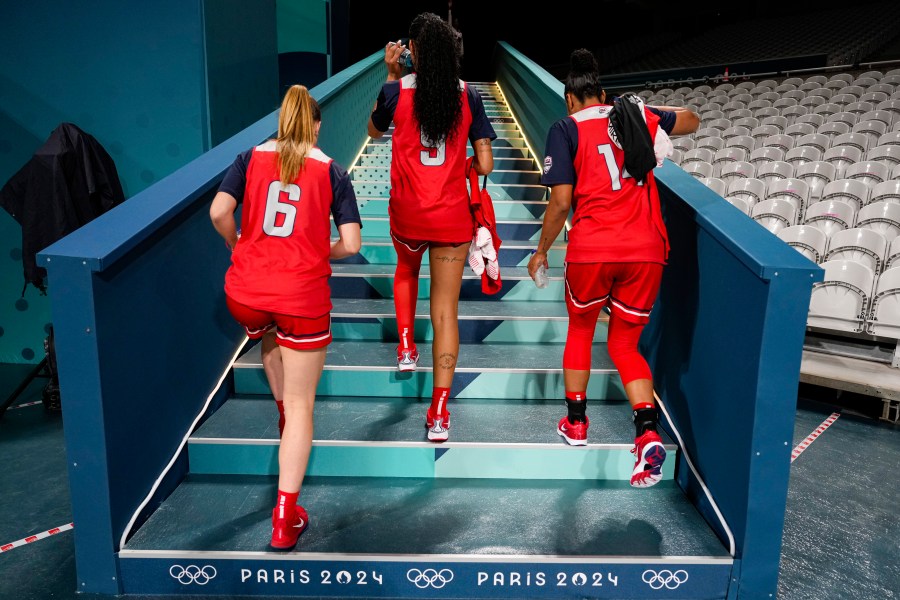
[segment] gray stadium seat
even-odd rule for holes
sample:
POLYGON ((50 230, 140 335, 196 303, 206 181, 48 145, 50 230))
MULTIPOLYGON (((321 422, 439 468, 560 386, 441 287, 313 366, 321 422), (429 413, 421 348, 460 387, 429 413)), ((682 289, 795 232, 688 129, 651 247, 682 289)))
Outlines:
POLYGON ((876 105, 876 110, 888 112, 892 114, 892 124, 898 122, 900 119, 900 101, 888 99, 876 105))
POLYGON ((838 106, 840 110, 844 110, 847 105, 854 103, 858 101, 856 96, 849 94, 840 93, 832 97, 830 102, 838 106))
POLYGON ((823 161, 817 161, 803 164, 795 170, 795 177, 809 185, 809 197, 812 201, 816 201, 821 198, 825 186, 834 180, 836 173, 836 169, 833 164, 823 161))
POLYGON ((785 160, 785 152, 779 148, 769 147, 758 147, 750 154, 749 161, 751 163, 758 167, 760 163, 785 160))
POLYGON ((825 84, 829 79, 824 76, 818 75, 808 77, 805 81, 808 83, 815 83, 821 86, 825 84))
POLYGON ((710 163, 696 161, 698 162, 691 162, 687 167, 683 167, 683 169, 696 178, 699 179, 709 178, 713 176, 713 168, 710 163))
POLYGON ((754 114, 751 110, 747 109, 735 109, 737 110, 732 110, 726 113, 726 117, 732 121, 746 118, 750 118, 754 116, 754 114))
POLYGON ((842 178, 848 167, 862 159, 863 153, 859 148, 851 146, 835 146, 833 141, 832 148, 826 151, 823 157, 824 160, 835 165, 837 178, 842 178))
POLYGON ((764 181, 754 178, 736 178, 727 183, 726 198, 739 198, 743 201, 750 207, 765 199, 766 185, 764 181))
POLYGON ((816 133, 814 134, 810 134, 800 137, 796 142, 797 146, 801 147, 804 146, 808 146, 816 148, 824 153, 831 145, 831 141, 828 136, 816 133))
POLYGON ((784 156, 784 161, 787 162, 793 166, 795 170, 799 167, 810 162, 821 160, 823 156, 822 152, 816 148, 809 146, 804 147, 796 147, 788 151, 784 156))
MULTIPOLYGON (((830 238, 835 232, 851 228, 854 224, 856 211, 850 204, 841 200, 824 200, 809 205, 806 211, 805 224, 821 231, 826 238, 830 238)), ((818 262, 824 259, 824 248, 817 261, 818 262)))
POLYGON ((894 113, 889 111, 877 110, 878 109, 861 114, 858 122, 873 121, 879 121, 884 123, 887 129, 891 126, 894 120, 894 113))
POLYGON ((725 144, 727 148, 741 148, 745 150, 748 155, 755 149, 756 143, 754 139, 747 135, 740 135, 728 139, 725 144))
POLYGON ((777 235, 779 231, 796 223, 796 219, 797 211, 792 203, 778 200, 763 200, 752 207, 750 215, 753 219, 772 233, 777 235))
POLYGON ((717 119, 710 122, 708 126, 715 129, 719 129, 720 131, 724 131, 732 126, 730 121, 726 119, 717 119))
POLYGON ((869 71, 863 73, 858 76, 857 81, 861 78, 870 78, 877 82, 881 80, 885 76, 882 72, 875 70, 869 71))
POLYGON ((869 150, 866 155, 866 160, 883 162, 891 168, 900 163, 900 145, 885 145, 883 146, 878 146, 869 150))
POLYGON ((813 109, 813 114, 819 114, 826 118, 831 115, 843 111, 843 106, 838 104, 832 103, 828 103, 817 106, 813 109))
POLYGON ((861 87, 865 89, 873 85, 878 84, 878 80, 873 78, 863 76, 859 76, 858 78, 853 81, 852 85, 855 86, 861 87))
POLYGON ((786 152, 794 147, 795 140, 790 136, 783 134, 779 135, 774 135, 767 138, 763 141, 765 147, 776 147, 780 148, 786 152))
POLYGON ((825 257, 826 261, 835 260, 852 260, 865 265, 876 274, 880 271, 887 251, 888 243, 885 237, 880 233, 871 229, 859 228, 857 219, 857 227, 836 232, 831 236, 828 250, 825 257))
POLYGON ((747 81, 736 84, 734 90, 751 90, 757 85, 752 82, 747 81))
POLYGON ((711 136, 695 139, 695 149, 707 149, 714 152, 725 147, 725 140, 717 136, 711 136))
POLYGON ((794 77, 786 79, 781 83, 784 85, 789 85, 800 86, 804 84, 804 79, 797 77, 794 77))
POLYGON ((685 152, 681 166, 683 169, 688 170, 690 163, 697 162, 701 162, 711 164, 714 157, 714 152, 707 148, 695 148, 685 152))
POLYGON ((820 126, 826 122, 825 116, 809 113, 808 114, 799 116, 795 119, 795 123, 807 123, 816 127, 820 126))
POLYGON ((741 118, 734 121, 733 124, 735 126, 745 127, 752 130, 760 125, 759 120, 753 117, 748 117, 744 118, 741 118))
POLYGON ((843 134, 848 133, 852 130, 850 126, 843 122, 827 122, 817 129, 816 133, 827 136, 831 142, 836 136, 843 134))
POLYGON ((875 274, 868 266, 850 260, 829 260, 819 265, 825 270, 824 281, 814 284, 808 314, 808 325, 828 329, 855 332, 859 332, 863 330, 874 285, 875 274))
POLYGON ((868 140, 868 147, 875 147, 877 144, 881 136, 888 132, 888 126, 882 121, 878 120, 871 120, 869 121, 861 121, 851 129, 855 133, 859 133, 867 136, 868 140))
POLYGON ((776 161, 762 164, 757 172, 757 177, 765 182, 769 187, 775 181, 781 179, 785 179, 793 177, 793 167, 789 163, 781 161, 776 161))
POLYGON ((732 126, 722 131, 721 137, 727 141, 731 138, 739 136, 748 136, 751 134, 751 130, 749 128, 740 126, 732 126))
POLYGON ((783 132, 789 124, 787 118, 783 116, 777 115, 779 116, 773 116, 765 117, 761 119, 761 125, 772 125, 777 127, 783 132))
POLYGON ((891 175, 891 178, 895 180, 900 180, 900 165, 898 165, 893 168, 891 175))
POLYGON ((683 151, 692 150, 695 146, 695 140, 690 138, 686 136, 682 136, 678 137, 675 137, 671 140, 675 149, 679 149, 683 151))
POLYGON ((767 87, 771 89, 772 89, 778 85, 777 81, 770 79, 766 79, 768 80, 764 80, 757 83, 757 87, 767 87))
POLYGON ((764 141, 769 136, 781 134, 782 130, 776 126, 771 124, 764 124, 766 125, 761 125, 752 129, 749 134, 754 140, 757 147, 759 147, 764 141))
POLYGON ((819 87, 806 91, 806 97, 815 97, 822 98, 826 103, 834 96, 836 92, 833 88, 823 87, 819 87))
POLYGON ((872 103, 876 105, 884 101, 889 100, 890 95, 882 91, 868 91, 860 97, 860 102, 867 102, 872 103))
POLYGON ((890 84, 883 84, 879 83, 879 84, 874 85, 867 88, 867 94, 883 93, 889 97, 892 94, 896 87, 896 85, 890 84))
POLYGON ((673 162, 678 165, 680 165, 682 161, 683 157, 683 150, 675 148, 672 153, 668 158, 673 162))
MULTIPOLYGON (((776 87, 776 93, 780 93, 783 98, 791 99, 795 101, 793 105, 798 105, 800 101, 808 95, 804 92, 799 90, 791 90, 782 92, 778 92, 778 90, 776 87)), ((772 104, 775 106, 775 103, 772 104)))
POLYGON ((859 115, 869 112, 874 110, 874 104, 869 102, 860 102, 856 101, 846 105, 844 108, 844 111, 853 113, 859 115))
POLYGON ((843 88, 850 84, 846 82, 841 80, 837 80, 835 81, 830 81, 826 83, 822 89, 826 89, 835 93, 837 93, 843 88))
POLYGON ((842 94, 851 95, 858 99, 862 95, 865 93, 865 88, 861 86, 851 84, 841 90, 842 94))
POLYGON ((789 92, 795 92, 799 91, 796 85, 783 83, 774 88, 773 91, 780 94, 784 96, 789 92))
POLYGON ((831 115, 826 118, 826 123, 841 123, 845 125, 850 129, 859 122, 859 115, 852 113, 843 111, 831 115))
POLYGON ((844 178, 862 181, 871 188, 880 183, 884 182, 890 178, 889 167, 883 163, 872 161, 862 161, 849 166, 844 173, 844 178))
POLYGON ((799 104, 797 99, 787 97, 783 97, 773 102, 773 108, 777 108, 781 114, 784 110, 791 107, 796 106, 799 104))
POLYGON ((737 161, 724 164, 720 172, 719 178, 726 182, 729 186, 734 181, 739 179, 754 178, 756 171, 754 165, 745 161, 737 161))
POLYGON ((802 225, 787 227, 778 232, 778 237, 813 262, 818 263, 824 255, 827 244, 827 237, 822 231, 814 227, 802 225))
POLYGON ((814 82, 803 82, 797 86, 797 90, 809 93, 815 90, 819 89, 823 87, 822 85, 814 82))
POLYGON ((725 200, 730 204, 735 207, 746 215, 749 216, 751 210, 751 206, 744 200, 740 198, 736 198, 726 197, 725 200))
POLYGON ((716 91, 723 91, 727 93, 728 92, 732 91, 736 87, 732 84, 728 83, 723 83, 718 85, 713 89, 716 91))
POLYGON ((782 112, 782 116, 786 117, 791 124, 796 123, 798 117, 808 114, 809 109, 806 107, 797 105, 786 109, 782 112))
POLYGON ((721 130, 715 129, 708 127, 704 127, 697 130, 694 134, 694 139, 699 139, 705 137, 719 137, 721 133, 721 130))
POLYGON ((725 164, 740 161, 745 161, 747 158, 749 153, 743 148, 737 147, 727 147, 716 152, 712 163, 714 171, 714 176, 718 177, 720 175, 725 164))
POLYGON ((699 181, 721 196, 725 196, 726 186, 725 182, 718 178, 706 178, 699 181))
POLYGON ((894 268, 900 266, 900 236, 898 236, 890 243, 885 262, 885 269, 894 268))
POLYGON ((876 185, 871 192, 870 203, 881 202, 887 202, 900 203, 900 181, 894 180, 890 180, 876 185))
POLYGON ((841 134, 832 140, 831 145, 832 148, 838 146, 850 146, 858 148, 863 154, 868 148, 868 137, 862 134, 856 133, 849 133, 847 134, 841 134))
POLYGON ((856 227, 875 231, 883 235, 887 242, 890 242, 900 234, 900 203, 883 201, 873 202, 861 208, 857 216, 856 227))
MULTIPOLYGON (((766 92, 759 92, 758 95, 759 99, 767 100, 774 103, 776 101, 780 98, 779 94, 774 93, 771 90, 766 92)), ((762 89, 760 88, 754 88, 754 91, 762 89)))
POLYGON ((806 123, 796 123, 791 125, 785 129, 784 133, 796 139, 805 135, 816 133, 816 129, 813 125, 806 123))
POLYGON ((765 100, 758 99, 748 103, 747 108, 754 111, 759 110, 765 108, 772 108, 772 102, 765 100))
POLYGON ((800 215, 808 203, 810 196, 810 189, 807 183, 795 178, 790 178, 773 181, 767 186, 766 200, 777 200, 787 202, 793 205, 796 210, 796 215, 800 215))
POLYGON ((743 109, 747 108, 746 103, 733 100, 723 105, 722 110, 726 112, 732 111, 738 109, 743 109))
POLYGON ((878 138, 878 146, 896 145, 900 146, 900 132, 894 131, 885 134, 878 138))
POLYGON ((823 191, 821 202, 836 200, 842 201, 853 207, 855 215, 863 205, 867 203, 871 194, 871 190, 864 182, 846 179, 840 179, 826 185, 823 191))
POLYGON ((900 266, 883 272, 876 283, 874 290, 867 329, 869 333, 873 335, 900 339, 900 266))
POLYGON ((849 85, 853 80, 853 76, 846 73, 840 73, 831 76, 826 80, 831 81, 843 81, 849 85))

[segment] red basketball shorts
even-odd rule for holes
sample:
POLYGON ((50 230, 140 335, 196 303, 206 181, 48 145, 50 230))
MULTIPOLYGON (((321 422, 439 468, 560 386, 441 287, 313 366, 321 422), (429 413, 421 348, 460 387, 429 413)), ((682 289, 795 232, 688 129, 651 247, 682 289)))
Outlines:
POLYGON ((255 309, 237 302, 226 295, 227 307, 236 321, 244 327, 250 339, 258 339, 274 328, 276 333, 276 343, 281 346, 297 350, 309 350, 321 348, 327 346, 332 340, 330 313, 314 318, 309 318, 286 315, 255 309))
POLYGON ((663 268, 663 264, 643 262, 633 263, 565 263, 566 301, 569 312, 581 313, 599 310, 609 303, 611 312, 626 321, 637 324, 646 324, 659 290, 663 268))

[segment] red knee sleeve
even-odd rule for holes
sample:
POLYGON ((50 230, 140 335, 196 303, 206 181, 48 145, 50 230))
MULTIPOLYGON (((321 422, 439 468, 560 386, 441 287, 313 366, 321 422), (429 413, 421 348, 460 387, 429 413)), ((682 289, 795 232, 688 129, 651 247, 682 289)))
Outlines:
POLYGON ((575 370, 589 370, 591 366, 591 350, 597 321, 601 308, 584 312, 570 312, 568 329, 563 359, 563 368, 575 370))
POLYGON ((610 320, 607 344, 608 352, 620 375, 623 385, 638 379, 652 379, 652 375, 648 364, 638 350, 639 339, 644 326, 628 322, 618 317, 614 313, 610 320))

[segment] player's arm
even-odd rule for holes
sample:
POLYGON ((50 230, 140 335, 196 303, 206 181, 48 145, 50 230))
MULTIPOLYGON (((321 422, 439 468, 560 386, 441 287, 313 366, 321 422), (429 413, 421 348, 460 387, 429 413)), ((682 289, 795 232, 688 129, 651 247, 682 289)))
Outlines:
POLYGON ((494 165, 491 142, 490 138, 483 138, 475 141, 473 145, 475 152, 474 170, 480 175, 487 175, 492 172, 494 165))
MULTIPOLYGON (((397 81, 402 78, 402 67, 398 61, 401 54, 407 47, 399 42, 390 42, 386 45, 384 61, 387 69, 387 82, 397 81)), ((377 125, 384 123, 375 123, 379 120, 379 116, 383 117, 379 112, 380 107, 384 107, 384 91, 382 90, 368 123, 368 134, 371 138, 376 139, 382 137, 390 124, 390 120, 388 120, 387 125, 381 128, 377 125)))
POLYGON ((237 229, 234 213, 237 206, 237 200, 229 193, 220 191, 215 196, 210 208, 210 217, 214 227, 219 234, 224 240, 229 249, 233 250, 238 240, 237 229))
POLYGON ((572 204, 573 184, 560 184, 551 187, 550 199, 544 215, 540 239, 537 249, 530 259, 528 266, 529 275, 533 278, 538 267, 543 264, 545 268, 549 268, 547 257, 549 251, 562 229, 568 216, 572 204))
POLYGON ((331 242, 330 259, 336 260, 345 258, 355 255, 360 251, 361 245, 361 231, 359 223, 345 223, 338 227, 339 234, 340 238, 331 242))
POLYGON ((675 121, 669 135, 685 135, 693 133, 699 128, 700 122, 700 118, 696 113, 685 107, 655 106, 648 107, 661 112, 667 112, 674 113, 675 121))

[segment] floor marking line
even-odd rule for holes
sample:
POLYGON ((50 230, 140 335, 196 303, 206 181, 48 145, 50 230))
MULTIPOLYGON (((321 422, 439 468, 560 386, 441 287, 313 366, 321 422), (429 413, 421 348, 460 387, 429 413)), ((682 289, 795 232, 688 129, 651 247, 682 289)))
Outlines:
POLYGON ((11 410, 18 409, 28 407, 40 404, 44 404, 43 403, 42 401, 32 401, 34 402, 30 402, 24 403, 9 407, 8 411, 9 410, 11 410))
POLYGON ((825 421, 824 421, 808 436, 793 449, 791 456, 791 464, 825 431, 840 417, 840 413, 832 413, 825 421))
POLYGON ((56 535, 65 531, 71 530, 75 527, 73 523, 69 523, 64 525, 47 530, 37 534, 26 537, 4 545, 0 546, 0 553, 4 553, 12 550, 15 548, 30 544, 42 539, 56 535))

